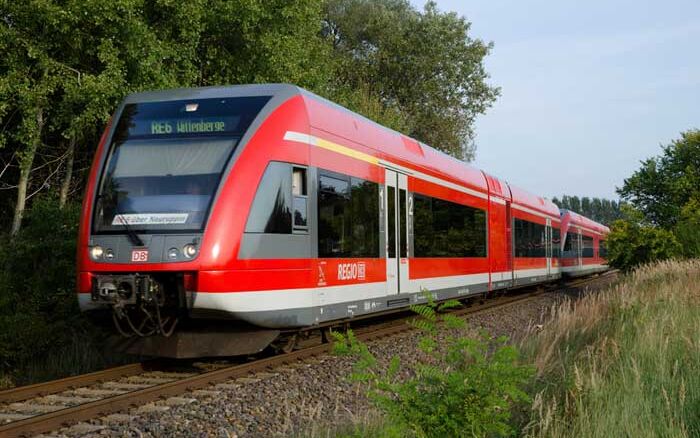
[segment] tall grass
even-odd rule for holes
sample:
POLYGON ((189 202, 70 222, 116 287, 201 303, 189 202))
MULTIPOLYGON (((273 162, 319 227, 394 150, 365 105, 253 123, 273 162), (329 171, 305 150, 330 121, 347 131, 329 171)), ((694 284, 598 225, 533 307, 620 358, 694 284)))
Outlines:
POLYGON ((577 301, 564 303, 554 311, 555 316, 540 334, 526 340, 522 347, 524 355, 531 358, 537 369, 537 390, 532 407, 530 422, 523 431, 525 435, 535 437, 588 437, 621 436, 635 437, 658 436, 678 437, 700 436, 700 260, 690 261, 669 261, 639 268, 609 290, 589 295, 577 301))

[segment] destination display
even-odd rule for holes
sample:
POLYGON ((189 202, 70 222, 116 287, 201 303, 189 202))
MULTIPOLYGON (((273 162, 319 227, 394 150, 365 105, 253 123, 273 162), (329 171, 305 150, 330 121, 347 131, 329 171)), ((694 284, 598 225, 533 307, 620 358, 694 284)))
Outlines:
POLYGON ((140 213, 138 214, 119 214, 115 215, 112 224, 113 226, 118 225, 159 225, 182 224, 186 223, 189 215, 188 213, 140 213))
POLYGON ((190 136, 238 135, 246 131, 263 106, 268 102, 270 96, 251 96, 247 97, 200 99, 154 102, 132 103, 125 105, 121 114, 114 138, 119 141, 128 138, 190 136))
POLYGON ((129 136, 155 136, 179 134, 214 134, 219 133, 234 132, 239 122, 239 117, 235 116, 221 116, 219 117, 196 117, 184 119, 157 119, 135 120, 129 130, 129 136))

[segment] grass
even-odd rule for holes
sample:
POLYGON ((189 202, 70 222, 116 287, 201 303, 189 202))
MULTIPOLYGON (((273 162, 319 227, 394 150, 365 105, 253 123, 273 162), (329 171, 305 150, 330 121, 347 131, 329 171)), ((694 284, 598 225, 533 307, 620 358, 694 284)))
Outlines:
POLYGON ((348 422, 337 424, 326 421, 320 421, 293 435, 296 438, 406 438, 414 435, 411 434, 407 435, 406 430, 398 426, 392 424, 380 413, 373 408, 358 415, 352 415, 348 422))
POLYGON ((655 436, 680 437, 700 435, 700 302, 700 260, 676 262, 663 262, 638 269, 609 290, 589 295, 573 303, 565 303, 557 309, 555 317, 538 336, 533 337, 522 346, 523 353, 536 365, 538 374, 530 422, 523 429, 523 435, 534 437, 595 437, 608 436, 647 437, 655 436))
MULTIPOLYGON (((552 310, 551 319, 540 332, 526 337, 520 345, 522 360, 534 365, 537 373, 529 388, 533 404, 513 420, 519 422, 517 435, 534 438, 547 437, 685 437, 700 436, 700 304, 700 260, 662 262, 640 268, 622 278, 609 288, 590 293, 575 301, 564 301, 552 310)), ((323 437, 395 436, 396 431, 386 417, 373 417, 372 421, 356 421, 344 427, 326 428, 308 436, 323 437)))
POLYGON ((10 373, 0 373, 0 390, 67 377, 100 370, 136 361, 138 357, 131 356, 111 350, 108 345, 102 345, 103 336, 80 332, 70 334, 65 346, 59 350, 54 349, 30 362, 22 363, 10 373))

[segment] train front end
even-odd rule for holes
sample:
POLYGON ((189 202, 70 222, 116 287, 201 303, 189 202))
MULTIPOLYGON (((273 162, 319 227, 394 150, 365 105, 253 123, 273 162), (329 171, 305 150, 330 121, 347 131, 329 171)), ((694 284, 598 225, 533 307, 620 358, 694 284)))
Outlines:
POLYGON ((128 97, 120 107, 101 139, 91 171, 83 206, 78 249, 78 297, 81 309, 96 320, 113 325, 123 337, 123 349, 138 354, 180 357, 250 353, 269 343, 279 332, 272 332, 242 350, 240 342, 233 345, 226 334, 217 342, 210 329, 189 320, 189 291, 195 290, 200 269, 216 270, 226 260, 217 258, 219 247, 213 248, 212 239, 207 240, 208 224, 231 170, 239 151, 261 122, 258 116, 273 96, 266 95, 230 96, 205 89, 141 94, 128 97))

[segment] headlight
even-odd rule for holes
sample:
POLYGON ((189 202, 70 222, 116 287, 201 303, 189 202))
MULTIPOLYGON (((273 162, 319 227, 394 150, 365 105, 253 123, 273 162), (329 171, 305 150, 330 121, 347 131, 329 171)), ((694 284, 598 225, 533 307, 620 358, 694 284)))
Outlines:
POLYGON ((110 260, 114 259, 114 251, 110 248, 108 248, 105 252, 105 259, 110 260))
POLYGON ((197 248, 192 244, 188 244, 183 247, 183 251, 184 255, 188 258, 191 258, 195 256, 197 252, 197 248))
POLYGON ((178 249, 173 247, 168 250, 168 258, 171 259, 177 259, 179 254, 179 253, 178 249))
POLYGON ((103 251, 102 247, 98 246, 93 246, 90 250, 90 254, 93 259, 95 260, 99 260, 101 259, 103 255, 103 251))

